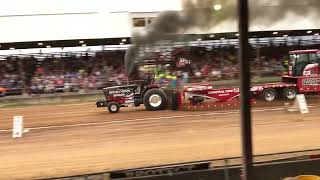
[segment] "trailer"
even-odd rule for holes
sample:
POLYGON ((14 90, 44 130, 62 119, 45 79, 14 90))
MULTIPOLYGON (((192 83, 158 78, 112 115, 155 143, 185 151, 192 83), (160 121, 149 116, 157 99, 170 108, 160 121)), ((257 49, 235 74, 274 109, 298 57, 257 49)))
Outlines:
MULTIPOLYGON (((183 101, 187 100, 193 105, 204 102, 206 100, 210 100, 214 102, 225 102, 234 100, 239 98, 240 94, 240 87, 222 88, 215 88, 215 86, 211 84, 196 84, 184 86, 182 90, 164 91, 160 85, 154 83, 151 77, 139 83, 134 83, 130 85, 108 87, 103 89, 106 98, 105 100, 101 100, 96 103, 97 107, 107 107, 110 112, 114 113, 119 111, 120 107, 137 106, 144 104, 147 110, 153 111, 165 109, 170 104, 175 110, 183 101)), ((287 75, 282 76, 282 82, 260 84, 252 86, 250 90, 252 98, 258 98, 270 102, 280 98, 288 100, 294 100, 297 94, 320 94, 320 76, 319 74, 320 50, 313 49, 311 50, 301 50, 289 52, 290 58, 288 65, 288 71, 287 75)))
MULTIPOLYGON (((214 102, 225 102, 238 99, 240 95, 240 88, 236 87, 226 88, 216 88, 212 85, 206 84, 196 85, 188 86, 184 87, 184 91, 181 94, 183 99, 189 100, 192 105, 197 105, 195 104, 201 103, 205 100, 210 100, 214 102)), ((290 100, 294 99, 297 94, 296 85, 287 83, 269 83, 271 84, 256 85, 251 87, 250 91, 253 98, 257 98, 262 99, 266 101, 274 101, 276 98, 281 97, 290 100)))

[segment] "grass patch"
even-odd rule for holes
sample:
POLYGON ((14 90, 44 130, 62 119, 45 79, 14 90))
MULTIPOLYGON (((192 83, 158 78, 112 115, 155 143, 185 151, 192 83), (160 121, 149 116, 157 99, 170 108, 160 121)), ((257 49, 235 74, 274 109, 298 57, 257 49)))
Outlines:
POLYGON ((70 102, 59 102, 45 103, 47 104, 43 103, 36 104, 22 103, 10 103, 0 106, 0 109, 17 108, 26 107, 30 107, 47 106, 64 105, 68 105, 68 104, 72 105, 73 104, 88 103, 92 102, 93 106, 95 106, 95 102, 97 101, 91 100, 87 100, 89 101, 70 102))

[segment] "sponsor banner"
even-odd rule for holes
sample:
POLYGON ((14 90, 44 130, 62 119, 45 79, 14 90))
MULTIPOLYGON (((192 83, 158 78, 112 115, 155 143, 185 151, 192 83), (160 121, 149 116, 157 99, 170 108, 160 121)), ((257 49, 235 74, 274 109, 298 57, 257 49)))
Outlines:
POLYGON ((141 169, 132 170, 122 171, 118 171, 112 172, 110 173, 110 177, 111 179, 128 178, 141 177, 145 177, 159 175, 169 175, 167 174, 173 175, 178 173, 194 171, 199 170, 204 170, 209 169, 210 165, 209 161, 205 163, 193 164, 176 166, 172 166, 160 167, 141 169))
POLYGON ((211 91, 208 92, 209 95, 215 94, 219 94, 234 93, 239 93, 240 89, 238 88, 234 88, 232 89, 223 89, 211 91))

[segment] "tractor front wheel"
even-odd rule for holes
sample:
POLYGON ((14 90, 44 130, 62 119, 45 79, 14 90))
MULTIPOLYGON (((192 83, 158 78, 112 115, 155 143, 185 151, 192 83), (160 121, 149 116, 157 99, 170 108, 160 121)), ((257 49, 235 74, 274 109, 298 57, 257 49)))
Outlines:
POLYGON ((111 113, 115 113, 119 112, 120 109, 120 105, 118 103, 114 102, 110 102, 108 105, 108 111, 111 113))

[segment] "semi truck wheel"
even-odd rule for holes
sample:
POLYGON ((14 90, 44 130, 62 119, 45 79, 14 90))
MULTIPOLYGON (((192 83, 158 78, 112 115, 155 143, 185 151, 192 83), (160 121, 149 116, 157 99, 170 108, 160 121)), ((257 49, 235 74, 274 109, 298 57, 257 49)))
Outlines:
POLYGON ((265 89, 262 93, 261 95, 262 99, 266 100, 266 101, 270 102, 276 99, 277 95, 277 93, 274 89, 270 88, 269 89, 265 89))
POLYGON ((143 102, 147 110, 152 111, 161 110, 166 108, 167 104, 167 99, 166 95, 163 90, 159 89, 149 89, 145 94, 143 98, 143 102))
POLYGON ((295 99, 296 95, 297 95, 297 91, 296 88, 288 87, 284 89, 283 92, 283 97, 289 100, 291 100, 295 99))
POLYGON ((115 113, 119 112, 120 108, 120 105, 119 104, 115 102, 112 102, 108 104, 108 111, 111 113, 115 113))

